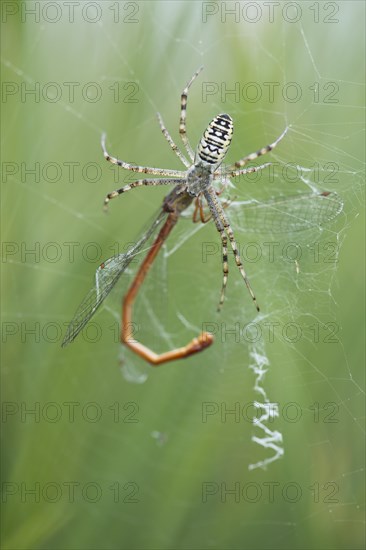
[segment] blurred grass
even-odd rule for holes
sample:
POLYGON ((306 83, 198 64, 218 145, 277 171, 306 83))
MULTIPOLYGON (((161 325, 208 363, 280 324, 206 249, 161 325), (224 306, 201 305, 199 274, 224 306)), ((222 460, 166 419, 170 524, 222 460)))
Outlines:
MULTIPOLYGON (((363 103, 363 54, 359 44, 364 34, 363 3, 339 3, 338 23, 314 23, 306 2, 299 23, 287 23, 280 14, 271 24, 264 15, 256 24, 213 16, 202 23, 202 3, 154 2, 119 4, 122 18, 135 17, 137 22, 113 23, 109 2, 103 2, 101 21, 90 24, 77 15, 71 24, 65 15, 55 24, 9 16, 2 39, 2 81, 30 86, 55 82, 64 90, 61 102, 10 95, 4 103, 2 121, 2 160, 16 164, 20 172, 2 182, 2 241, 20 246, 19 252, 3 264, 2 313, 3 331, 16 326, 18 333, 3 336, 3 400, 18 413, 3 417, 3 483, 6 505, 2 519, 2 548, 363 548, 362 482, 363 474, 363 312, 360 306, 364 292, 363 253, 364 243, 361 182, 364 157, 360 113, 363 103), (118 367, 119 344, 113 342, 112 317, 104 311, 97 320, 106 329, 96 345, 81 340, 61 351, 59 327, 68 321, 91 283, 96 264, 111 253, 113 244, 131 242, 160 204, 166 189, 138 190, 112 203, 109 217, 101 213, 104 195, 124 182, 113 182, 114 171, 103 162, 99 143, 102 130, 107 131, 110 151, 131 162, 178 168, 179 164, 160 134, 154 113, 159 110, 173 136, 177 138, 179 95, 185 83, 202 63, 205 67, 201 80, 189 96, 188 123, 192 143, 196 143, 208 121, 219 112, 229 112, 235 120, 235 133, 229 161, 270 142, 288 123, 291 127, 288 136, 271 160, 293 162, 305 167, 336 161, 338 182, 324 186, 338 192, 345 200, 345 214, 321 235, 301 236, 304 249, 312 240, 337 242, 341 249, 336 266, 303 261, 298 282, 292 266, 265 261, 247 265, 268 321, 305 323, 307 336, 292 346, 278 338, 266 348, 271 364, 264 386, 271 400, 282 404, 297 402, 303 414, 300 421, 292 424, 281 416, 269 427, 284 433, 284 458, 263 470, 248 471, 248 465, 271 455, 272 451, 251 443, 252 434, 261 435, 247 420, 222 422, 219 414, 202 423, 202 403, 225 403, 228 409, 256 400, 253 371, 248 370, 250 346, 231 337, 192 359, 155 370, 137 363, 137 372, 149 376, 144 384, 127 383, 118 367), (277 93, 274 101, 236 102, 233 95, 202 100, 201 82, 226 83, 228 88, 251 81, 258 82, 298 82, 303 92, 300 102, 290 103, 277 93), (230 495, 224 503, 218 494, 202 503, 202 483, 244 487, 239 503, 230 495), (339 343, 313 342, 310 325, 334 321, 339 327, 339 343), (37 181, 20 170, 35 164, 57 163, 62 169, 61 178, 51 183, 52 170, 37 181), (313 103, 312 83, 319 82, 322 99, 329 80, 339 85, 338 104, 313 103), (336 404, 336 423, 315 420, 315 402, 336 404), (97 82, 103 91, 100 101, 90 102, 79 92, 87 82, 97 82), (103 258, 87 261, 79 252, 90 241, 99 244, 103 258), (296 483, 303 492, 297 503, 285 498, 283 491, 287 483, 296 483), (102 177, 90 183, 81 170, 88 163, 97 163, 102 177), (138 83, 137 104, 123 101, 133 88, 122 88, 128 82, 138 83), (40 404, 40 421, 29 415, 23 420, 20 410, 40 404), (22 246, 32 249, 39 243, 40 261, 21 254, 22 246), (67 99, 64 82, 76 82, 74 102, 67 99), (39 483, 40 499, 24 493, 24 483, 29 489, 39 483), (120 83, 121 99, 115 103, 110 86, 120 83), (59 261, 47 261, 46 253, 61 249, 59 261), (279 488, 271 502, 267 490, 270 482, 279 488), (70 161, 77 163, 73 182, 67 172, 70 161), (76 241, 75 262, 65 252, 76 241), (133 487, 138 486, 137 502, 128 502, 133 487), (332 502, 328 483, 335 483, 338 490, 332 502), (95 422, 87 416, 96 410, 103 411, 95 422), (24 331, 39 326, 40 338, 24 331), (70 482, 75 482, 75 496, 70 496, 70 482), (160 432, 160 443, 150 434, 160 432), (74 402, 74 418, 68 414, 74 402)), ((219 258, 201 262, 202 241, 217 242, 215 228, 208 226, 192 237, 146 285, 146 300, 137 307, 136 318, 142 324, 147 302, 168 333, 160 339, 158 326, 144 326, 146 339, 157 349, 168 349, 168 336, 178 345, 192 338, 193 329, 182 327, 177 311, 198 328, 202 321, 223 322, 229 327, 254 320, 254 312, 233 267, 228 288, 228 299, 221 317, 213 316, 222 279, 219 258), (156 287, 170 293, 163 299, 156 298, 156 287), (168 283, 155 280, 161 272, 168 283)), ((289 191, 278 173, 273 183, 249 184, 233 192, 252 199, 289 191)), ((118 315, 121 287, 109 304, 118 315)), ((179 235, 191 226, 182 220, 179 235)), ((328 13, 320 2, 320 18, 328 13)), ((249 237, 240 234, 241 245, 249 237)), ((300 181, 296 189, 307 190, 300 181)))

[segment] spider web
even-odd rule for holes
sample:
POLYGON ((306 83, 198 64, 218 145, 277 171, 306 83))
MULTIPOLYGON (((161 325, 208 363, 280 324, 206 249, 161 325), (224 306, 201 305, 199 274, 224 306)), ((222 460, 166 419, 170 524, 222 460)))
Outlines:
MULTIPOLYGON (((147 532, 137 535, 136 547, 169 547, 178 541, 166 531, 153 531, 162 525, 154 511, 162 491, 172 509, 184 511, 189 525, 181 547, 243 547, 240 527, 231 535, 214 527, 216 501, 191 523, 197 508, 184 488, 184 480, 193 480, 196 493, 208 481, 219 486, 223 482, 257 483, 296 480, 301 487, 337 483, 339 502, 323 499, 319 507, 286 502, 268 509, 268 499, 259 511, 241 500, 241 512, 230 503, 225 509, 245 531, 251 547, 292 547, 332 545, 324 527, 312 527, 318 545, 306 534, 309 527, 327 520, 339 536, 339 548, 361 548, 363 458, 362 454, 364 389, 360 345, 363 338, 361 303, 363 238, 358 230, 363 196, 363 62, 349 63, 363 33, 361 4, 327 3, 341 7, 337 23, 323 23, 332 11, 320 2, 318 24, 310 3, 303 3, 303 15, 296 24, 277 16, 272 24, 264 18, 253 24, 219 12, 203 21, 204 4, 141 3, 135 16, 121 4, 121 16, 138 20, 120 27, 103 18, 92 27, 84 21, 71 26, 70 42, 61 56, 57 53, 66 22, 24 25, 25 50, 10 47, 14 38, 9 37, 2 59, 3 79, 33 86, 55 81, 65 90, 64 82, 98 82, 104 94, 96 103, 79 94, 72 103, 64 93, 59 101, 33 101, 9 95, 3 128, 3 161, 16 163, 20 170, 4 179, 4 241, 19 245, 19 252, 6 256, 2 321, 20 329, 9 342, 8 364, 18 364, 15 375, 8 366, 4 373, 13 401, 95 401, 109 406, 114 400, 137 402, 145 414, 133 435, 124 427, 122 438, 128 442, 127 480, 136 475, 150 505, 148 519, 127 508, 122 519, 130 541, 138 520, 147 532), (108 218, 100 210, 105 193, 136 179, 104 165, 99 143, 102 131, 107 131, 110 151, 128 162, 183 169, 160 134, 154 112, 159 111, 178 146, 178 98, 185 83, 201 63, 206 67, 189 93, 187 123, 191 143, 194 148, 210 119, 225 111, 234 118, 234 137, 228 156, 228 164, 274 140, 286 127, 289 131, 276 150, 263 158, 272 164, 268 171, 233 179, 222 194, 246 269, 262 310, 257 316, 231 255, 226 301, 220 314, 216 313, 222 274, 220 240, 213 224, 192 224, 189 211, 177 225, 142 288, 134 312, 138 339, 161 353, 189 341, 206 327, 214 333, 216 343, 208 350, 179 364, 153 370, 118 344, 121 299, 134 273, 133 266, 109 297, 102 312, 67 357, 58 349, 61 339, 21 337, 22 331, 38 325, 40 332, 56 320, 63 330, 92 281, 98 263, 136 242, 160 206, 167 189, 138 189, 111 203, 108 218), (290 221, 283 231, 277 225, 287 218, 270 215, 265 219, 247 205, 325 191, 336 192, 345 206, 334 219, 297 232, 290 221), (37 182, 22 173, 22 162, 30 165, 38 160, 42 168, 53 161, 63 168, 58 182, 41 175, 37 182), (178 469, 181 476, 173 497, 162 489, 159 476, 171 480, 178 469), (57 242, 62 253, 58 261, 44 260, 45 244, 57 242), (80 169, 89 162, 100 166, 103 174, 92 182, 80 169), (94 261, 78 253, 90 243, 97 243, 94 261), (37 250, 33 259, 21 253, 22 245, 37 250), (71 179, 68 162, 81 162, 71 179), (68 253, 72 242, 78 243, 74 262, 68 253), (217 452, 221 459, 211 465, 209 457, 217 452), (164 461, 155 470, 150 459, 164 461), (353 527, 352 541, 344 534, 353 527), (302 90, 298 102, 291 94, 302 90), (301 414, 301 423, 289 414, 301 414)), ((108 457, 119 445, 115 424, 103 425, 105 449, 100 448, 101 434, 87 429, 85 444, 97 457, 86 463, 80 479, 102 478, 106 483, 120 475, 120 466, 108 457)), ((60 506, 38 535, 28 532, 26 539, 35 546, 49 540, 56 549, 55 533, 62 533, 65 548, 69 540, 62 530, 80 514, 60 506)), ((66 445, 53 457, 42 456, 51 473, 64 466, 68 480, 75 472, 69 447, 74 438, 63 425, 66 445)), ((33 445, 19 430, 25 445, 10 474, 20 480, 33 445)), ((105 529, 120 515, 106 506, 102 514, 105 529)), ((79 547, 87 547, 91 538, 83 533, 79 547)), ((311 217, 307 204, 295 214, 311 217)), ((39 435, 56 441, 59 431, 39 435)), ((18 541, 14 534, 6 546, 15 548, 18 541)), ((111 547, 117 547, 118 534, 114 534, 111 547)), ((206 4, 215 12, 215 2, 206 4)))

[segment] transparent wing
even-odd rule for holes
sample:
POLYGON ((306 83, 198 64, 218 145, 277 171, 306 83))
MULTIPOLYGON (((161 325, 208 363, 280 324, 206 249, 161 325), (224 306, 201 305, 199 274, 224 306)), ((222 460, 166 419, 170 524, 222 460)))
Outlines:
POLYGON ((236 225, 241 229, 245 229, 250 232, 272 233, 293 232, 305 230, 313 227, 320 226, 330 221, 340 214, 343 208, 343 202, 339 196, 334 192, 324 192, 320 193, 314 192, 312 193, 303 193, 296 195, 286 197, 282 197, 261 202, 255 200, 248 202, 242 202, 234 201, 230 207, 230 216, 232 211, 236 213, 236 225))
POLYGON ((95 275, 95 284, 85 297, 76 311, 74 316, 68 327, 61 346, 64 347, 73 341, 88 322, 111 291, 122 274, 126 269, 136 255, 150 238, 166 217, 166 212, 161 211, 146 233, 142 236, 140 240, 125 253, 118 254, 110 258, 101 264, 97 269, 95 275))

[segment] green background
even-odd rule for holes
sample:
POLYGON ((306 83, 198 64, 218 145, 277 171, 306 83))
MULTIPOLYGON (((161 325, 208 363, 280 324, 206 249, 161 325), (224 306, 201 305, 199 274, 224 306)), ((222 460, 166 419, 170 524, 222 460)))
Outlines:
POLYGON ((105 2, 76 5, 73 19, 64 3, 3 2, 2 63, 2 226, 3 430, 2 486, 3 492, 2 543, 4 549, 127 548, 363 548, 364 403, 363 368, 364 230, 362 205, 364 62, 364 2, 325 2, 280 3, 271 17, 265 3, 165 2, 105 2), (115 155, 140 164, 182 169, 161 135, 154 113, 159 109, 174 139, 178 142, 179 96, 186 82, 201 64, 205 68, 189 94, 188 129, 194 147, 211 118, 226 111, 234 118, 235 132, 228 158, 229 163, 269 143, 289 125, 289 133, 269 160, 277 163, 273 178, 264 174, 258 182, 242 178, 230 192, 231 197, 257 200, 316 189, 336 191, 344 200, 344 212, 328 226, 293 235, 252 234, 235 205, 227 211, 241 247, 251 241, 264 251, 260 259, 245 263, 263 311, 258 318, 230 256, 231 269, 225 306, 220 316, 215 312, 221 284, 220 253, 204 258, 203 247, 220 242, 212 223, 200 228, 183 219, 142 291, 135 314, 139 338, 159 352, 186 343, 198 333, 203 322, 216 324, 216 342, 212 348, 192 358, 153 369, 124 351, 122 370, 118 337, 118 319, 126 276, 95 320, 101 332, 95 343, 93 331, 61 350, 61 333, 93 281, 94 270, 101 261, 135 240, 162 201, 166 188, 138 189, 112 202, 108 217, 100 209, 106 193, 132 180, 130 174, 118 173, 102 159, 100 133, 107 130, 109 150, 115 155), (257 365, 263 357, 269 369, 261 384, 271 402, 279 403, 280 416, 267 422, 268 435, 250 422, 253 401, 262 401, 251 365, 257 365), (251 440, 282 433, 284 455, 264 468, 248 468, 277 454, 251 440), (264 244, 272 241, 280 252, 291 241, 303 250, 298 266, 279 252, 271 262, 264 244), (257 343, 228 332, 253 322, 263 332, 257 343), (284 164, 299 165, 299 178, 282 177, 284 164), (247 83, 253 82, 263 95, 254 100, 247 83), (297 102, 291 97, 290 81, 302 92, 297 102), (293 326, 302 330, 297 343, 291 341, 293 326), (273 99, 268 96, 268 82, 276 83, 273 99), (205 98, 204 84, 211 83, 213 94, 205 98), (39 162, 39 175, 25 173, 39 162), (207 402, 213 414, 202 421, 207 402), (239 86, 239 97, 224 93, 239 86), (76 243, 74 259, 68 254, 72 243, 76 243), (288 338, 282 330, 292 322, 288 338), (39 10, 39 17, 21 10, 39 10), (234 6, 237 15, 224 14, 234 6), (276 329, 270 339, 268 324, 276 329), (70 162, 76 169, 71 179, 70 162))

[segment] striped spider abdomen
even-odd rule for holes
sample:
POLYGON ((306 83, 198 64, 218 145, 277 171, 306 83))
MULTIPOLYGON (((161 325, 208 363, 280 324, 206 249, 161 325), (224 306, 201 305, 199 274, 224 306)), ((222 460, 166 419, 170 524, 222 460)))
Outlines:
POLYGON ((205 163, 217 166, 222 163, 230 145, 233 133, 233 122, 231 117, 227 114, 219 114, 210 123, 204 133, 199 143, 197 151, 198 157, 205 163))

